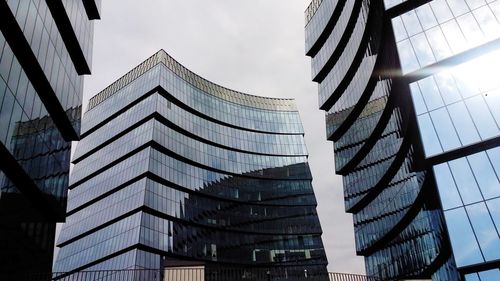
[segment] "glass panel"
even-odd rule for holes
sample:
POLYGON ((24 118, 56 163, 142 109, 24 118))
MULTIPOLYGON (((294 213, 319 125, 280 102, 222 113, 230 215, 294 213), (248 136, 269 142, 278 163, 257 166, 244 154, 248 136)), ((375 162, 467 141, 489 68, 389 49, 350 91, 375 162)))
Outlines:
POLYGON ((500 25, 491 11, 488 6, 485 6, 481 8, 474 11, 473 12, 475 18, 478 22, 480 26, 488 40, 494 39, 498 37, 500 33, 500 25))
POLYGON ((431 76, 426 78, 419 81, 418 80, 418 84, 420 88, 426 104, 428 108, 429 111, 436 109, 443 106, 444 104, 436 84, 434 81, 434 78, 435 77, 431 76))
POLYGON ((473 274, 469 274, 465 275, 465 280, 468 281, 482 281, 479 278, 478 274, 476 273, 471 273, 473 274))
POLYGON ((497 199, 494 199, 486 201, 489 211, 492 217, 494 223, 496 227, 498 233, 500 233, 500 198, 495 198, 497 199))
POLYGON ((461 206, 463 205, 461 200, 453 178, 447 163, 443 163, 432 167, 434 168, 435 176, 442 204, 445 210, 461 206))
POLYGON ((447 108, 441 108, 430 113, 431 115, 432 121, 444 150, 448 150, 456 148, 461 146, 461 145, 453 125, 446 109, 447 108))
POLYGON ((484 95, 485 97, 486 102, 489 108, 492 113, 495 120, 498 126, 500 123, 500 90, 495 90, 489 92, 484 95))
POLYGON ((469 11, 469 9, 467 5, 464 0, 447 0, 448 3, 451 9, 451 10, 455 17, 459 16, 469 11))
POLYGON ((419 88, 417 84, 415 83, 411 83, 413 84, 410 84, 412 99, 413 99, 413 103, 415 107, 416 114, 419 115, 428 111, 427 110, 425 103, 423 99, 419 88))
POLYGON ((500 238, 497 233, 485 204, 482 202, 477 204, 471 205, 466 207, 466 209, 473 227, 475 233, 480 245, 482 252, 484 256, 487 261, 494 260, 500 258, 500 238))
MULTIPOLYGON (((466 0, 467 3, 471 9, 475 9, 481 6, 486 4, 485 1, 486 0, 466 0)), ((493 2, 490 0, 489 0, 489 2, 493 2)))
MULTIPOLYGON (((466 49, 467 47, 467 43, 460 29, 460 28, 455 20, 451 20, 451 21, 444 23, 441 27, 446 38, 451 48, 454 53, 458 53, 466 49)), ((438 20, 440 19, 438 16, 438 20)))
POLYGON ((452 55, 451 49, 450 48, 442 32, 441 28, 438 26, 426 31, 426 32, 430 45, 437 60, 440 60, 448 57, 452 55))
POLYGON ((413 46, 418 60, 421 66, 429 65, 430 64, 435 62, 436 60, 433 54, 428 41, 425 35, 425 33, 420 33, 410 38, 411 42, 413 46))
POLYGON ((461 100, 461 97, 452 74, 448 72, 444 71, 446 72, 442 72, 435 75, 435 80, 441 93, 443 99, 446 104, 450 104, 457 101, 461 100))
POLYGON ((466 100, 466 104, 469 110, 482 138, 484 139, 496 136, 500 133, 498 128, 493 118, 482 97, 483 96, 477 96, 466 100))
POLYGON ((445 218, 456 262, 458 266, 463 266, 483 262, 484 260, 480 252, 478 245, 466 214, 464 208, 450 210, 445 212, 445 218))
POLYGON ((407 31, 409 36, 412 36, 419 33, 423 31, 423 30, 417 17, 417 15, 414 10, 413 10, 401 15, 401 18, 407 31))
POLYGON ((500 280, 500 270, 498 269, 491 269, 493 270, 484 271, 479 273, 480 279, 482 281, 496 281, 500 280))
POLYGON ((479 27, 473 15, 469 13, 464 15, 457 18, 457 21, 464 35, 468 42, 468 47, 471 47, 476 46, 483 41, 484 35, 480 28, 479 27))
POLYGON ((431 1, 430 5, 439 23, 442 23, 447 21, 453 18, 453 14, 452 14, 450 9, 445 0, 434 0, 436 1, 431 1))
POLYGON ((402 41, 397 44, 397 48, 399 53, 402 69, 403 72, 405 73, 413 71, 419 68, 420 67, 415 54, 412 46, 410 43, 409 39, 407 39, 402 41))
POLYGON ((466 159, 467 158, 462 158, 452 161, 448 162, 450 166, 453 175, 463 201, 465 204, 469 204, 477 202, 483 200, 483 199, 480 193, 474 177, 466 159))
POLYGON ((489 199, 491 198, 500 196, 500 183, 487 156, 485 152, 481 152, 467 157, 476 179, 479 185, 481 191, 485 199, 489 199))
POLYGON ((434 128, 430 119, 429 114, 424 114, 417 117, 421 135, 424 146, 425 154, 428 156, 434 155, 442 152, 442 149, 436 134, 434 128))
POLYGON ((487 151, 488 156, 493 166, 496 173, 497 177, 500 177, 500 147, 498 147, 488 150, 487 151))
POLYGON ((460 102, 450 105, 448 108, 451 118, 460 138, 462 145, 470 144, 476 142, 480 140, 480 138, 464 103, 460 102))
POLYGON ((397 17, 392 19, 392 23, 396 42, 398 42, 408 37, 406 30, 401 19, 401 17, 397 17))
POLYGON ((438 24, 436 19, 429 5, 422 5, 416 9, 416 12, 424 30, 426 30, 435 26, 438 24))

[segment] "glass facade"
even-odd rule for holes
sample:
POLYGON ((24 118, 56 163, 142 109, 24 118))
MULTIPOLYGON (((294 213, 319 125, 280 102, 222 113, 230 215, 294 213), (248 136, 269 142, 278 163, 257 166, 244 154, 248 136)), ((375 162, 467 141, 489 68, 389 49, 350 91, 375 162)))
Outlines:
POLYGON ((328 139, 334 141, 336 172, 343 175, 346 210, 353 213, 357 253, 365 256, 367 273, 385 280, 404 278, 431 278, 435 280, 499 280, 500 244, 498 214, 495 202, 500 197, 499 166, 500 102, 498 74, 500 39, 500 0, 442 0, 412 1, 408 0, 360 1, 313 1, 306 11, 306 54, 312 57, 313 80, 319 83, 320 108, 326 111, 326 126, 328 139))
POLYGON ((83 91, 83 78, 80 74, 87 74, 91 71, 82 72, 81 68, 90 66, 93 26, 90 16, 81 7, 81 1, 62 1, 66 5, 59 7, 57 1, 9 1, 0 1, 1 32, 0 37, 0 211, 0 280, 2 272, 17 271, 30 272, 51 272, 56 222, 64 222, 69 173, 71 141, 77 140, 80 128, 81 102, 83 91), (81 44, 75 45, 70 43, 73 37, 78 37, 81 44), (79 61, 73 54, 86 53, 79 61), (71 18, 73 24, 66 22, 64 18, 71 18))
POLYGON ((75 166, 71 176, 67 218, 58 241, 59 251, 54 270, 62 273, 83 270, 144 268, 157 269, 162 265, 162 259, 193 260, 204 262, 208 266, 249 266, 263 268, 286 267, 291 276, 306 270, 314 280, 327 280, 327 262, 321 238, 321 229, 316 211, 316 204, 299 115, 292 100, 252 96, 227 89, 199 77, 182 66, 161 50, 91 99, 82 123, 82 138, 77 147, 74 158, 75 166))
POLYGON ((500 100, 498 79, 496 75, 500 61, 500 1, 451 0, 443 1, 435 0, 412 9, 392 19, 399 57, 402 65, 402 72, 409 80, 410 90, 426 158, 434 172, 455 261, 465 280, 498 280, 500 276, 500 240, 495 202, 500 197, 499 162, 500 126, 500 100))

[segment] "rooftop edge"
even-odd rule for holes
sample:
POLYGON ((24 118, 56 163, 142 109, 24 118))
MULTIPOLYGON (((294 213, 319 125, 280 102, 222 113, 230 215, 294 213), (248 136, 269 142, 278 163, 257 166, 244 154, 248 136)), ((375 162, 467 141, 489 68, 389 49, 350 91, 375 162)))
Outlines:
POLYGON ((238 104, 264 109, 291 111, 297 111, 296 107, 295 100, 291 98, 275 98, 252 95, 232 90, 214 83, 194 73, 182 65, 169 55, 162 48, 160 50, 134 68, 117 80, 100 92, 92 97, 89 101, 87 111, 92 109, 99 104, 126 86, 134 80, 158 64, 162 63, 182 79, 197 88, 216 97, 238 104))

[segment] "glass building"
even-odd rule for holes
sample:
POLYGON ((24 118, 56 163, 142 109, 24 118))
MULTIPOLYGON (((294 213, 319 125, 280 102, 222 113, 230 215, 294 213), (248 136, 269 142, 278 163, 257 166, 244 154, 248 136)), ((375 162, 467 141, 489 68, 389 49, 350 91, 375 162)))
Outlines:
POLYGON ((1 0, 0 5, 0 208, 0 280, 5 273, 18 271, 27 272, 50 272, 52 267, 55 229, 55 223, 64 221, 65 217, 71 146, 71 141, 78 140, 83 90, 83 74, 90 74, 90 67, 92 50, 93 24, 91 20, 99 18, 100 1, 71 1, 1 0))
POLYGON ((303 278, 305 270, 312 280, 327 280, 326 268, 327 262, 321 238, 322 233, 317 214, 301 121, 293 100, 254 96, 230 90, 201 78, 178 63, 161 49, 152 56, 92 98, 82 123, 82 140, 78 143, 73 160, 75 166, 71 175, 67 222, 63 226, 58 242, 60 249, 53 271, 69 273, 82 270, 158 268, 182 261, 202 261, 208 268, 225 267, 284 268, 292 280, 303 278))
POLYGON ((319 83, 319 107, 326 112, 326 127, 328 139, 334 142, 336 172, 343 176, 346 211, 353 214, 357 253, 365 257, 367 274, 387 280, 402 278, 431 278, 435 280, 500 280, 500 210, 497 206, 500 201, 500 84, 497 75, 500 69, 500 1, 471 0, 377 1, 313 0, 306 12, 306 54, 312 58, 312 80, 319 83))

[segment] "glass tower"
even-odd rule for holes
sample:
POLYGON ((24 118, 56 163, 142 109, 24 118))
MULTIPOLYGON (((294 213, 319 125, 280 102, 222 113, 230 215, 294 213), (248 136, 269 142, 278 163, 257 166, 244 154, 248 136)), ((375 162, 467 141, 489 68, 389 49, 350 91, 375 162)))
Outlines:
POLYGON ((187 260, 204 262, 208 267, 226 266, 268 268, 278 267, 287 271, 288 276, 304 276, 304 270, 315 280, 325 280, 327 262, 321 238, 321 229, 317 215, 301 121, 293 100, 258 97, 230 90, 201 78, 181 65, 162 50, 152 56, 92 98, 82 123, 82 139, 77 146, 73 161, 75 166, 71 175, 67 222, 63 227, 58 243, 60 248, 54 271, 69 273, 81 270, 160 268, 164 259, 187 260))
POLYGON ((64 221, 69 172, 71 141, 78 140, 83 90, 83 74, 90 74, 90 67, 92 48, 93 24, 90 20, 99 18, 99 2, 89 1, 69 1, 1 0, 0 5, 0 208, 0 277, 7 272, 51 272, 56 223, 64 221))
POLYGON ((500 280, 500 214, 496 202, 500 202, 500 141, 499 137, 500 95, 498 79, 500 35, 500 1, 471 0, 377 1, 314 0, 306 10, 306 54, 312 57, 312 79, 319 83, 319 105, 326 113, 327 137, 334 142, 336 173, 343 175, 346 210, 353 213, 357 253, 365 257, 367 274, 387 280, 401 278, 431 278, 435 280, 500 280))

